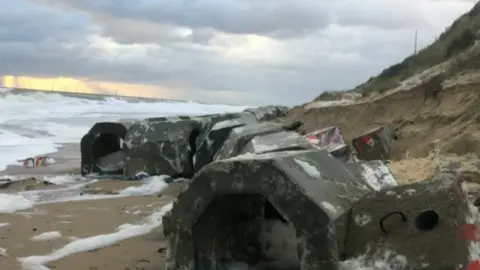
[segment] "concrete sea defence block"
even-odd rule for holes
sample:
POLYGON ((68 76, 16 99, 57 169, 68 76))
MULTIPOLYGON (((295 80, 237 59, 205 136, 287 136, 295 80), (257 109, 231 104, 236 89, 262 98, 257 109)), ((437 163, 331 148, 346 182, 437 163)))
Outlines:
POLYGON ((81 174, 86 175, 91 173, 106 174, 123 174, 124 164, 124 155, 122 151, 122 143, 130 126, 134 123, 132 122, 98 122, 83 136, 80 142, 81 156, 81 174))
POLYGON ((165 174, 174 177, 190 177, 194 174, 192 160, 196 138, 204 129, 209 118, 195 117, 169 117, 167 118, 151 118, 140 121, 131 126, 125 137, 123 150, 127 157, 126 161, 125 172, 126 176, 133 176, 139 172, 144 172, 150 175, 158 175, 165 174))
POLYGON ((244 148, 251 140, 257 136, 259 136, 278 132, 283 131, 285 127, 279 123, 267 122, 260 123, 252 124, 237 127, 232 130, 221 148, 215 155, 214 160, 218 160, 223 159, 230 158, 241 154, 244 148))
POLYGON ((243 148, 240 154, 259 154, 273 152, 284 151, 299 150, 314 149, 314 146, 304 137, 295 132, 289 131, 281 131, 279 132, 271 133, 257 136, 251 139, 243 148))
POLYGON ((373 256, 377 254, 386 254, 390 252, 404 257, 408 263, 409 269, 463 269, 469 262, 469 247, 470 243, 465 236, 465 230, 470 212, 465 195, 459 182, 453 174, 439 174, 427 181, 392 188, 369 194, 354 205, 346 244, 346 257, 350 258, 362 255, 373 256))
POLYGON ((383 161, 377 160, 371 161, 363 161, 351 163, 347 163, 346 166, 350 172, 352 172, 356 179, 360 179, 368 185, 372 190, 377 191, 398 186, 398 182, 392 174, 389 169, 383 161))
POLYGON ((345 241, 350 210, 355 203, 372 191, 361 179, 355 179, 343 162, 332 157, 325 151, 315 150, 273 152, 259 155, 240 156, 214 162, 206 166, 194 176, 189 186, 176 200, 172 210, 163 220, 164 233, 168 241, 167 270, 186 269, 227 269, 232 264, 262 267, 271 267, 259 269, 279 269, 279 264, 287 269, 336 269, 341 254, 345 253, 345 241))
POLYGON ((249 108, 244 111, 247 112, 251 113, 255 116, 258 121, 269 121, 274 119, 277 118, 286 116, 289 110, 289 107, 285 106, 260 106, 262 107, 253 108, 249 108))
POLYGON ((251 114, 247 113, 243 113, 230 120, 217 121, 213 124, 211 128, 205 130, 205 136, 203 136, 203 140, 199 143, 193 158, 194 167, 195 171, 199 171, 203 167, 213 161, 214 157, 218 150, 222 147, 229 136, 231 132, 234 128, 251 124, 254 124, 258 122, 255 117, 251 114))
POLYGON ((392 143, 396 136, 391 125, 385 125, 369 131, 362 135, 357 137, 352 140, 352 144, 357 152, 357 156, 362 160, 387 160, 390 156, 392 148, 392 143))

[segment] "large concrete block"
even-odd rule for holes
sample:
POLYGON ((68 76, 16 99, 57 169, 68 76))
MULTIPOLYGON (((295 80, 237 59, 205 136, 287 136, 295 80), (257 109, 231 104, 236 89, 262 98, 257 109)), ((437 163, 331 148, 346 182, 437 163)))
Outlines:
POLYGON ((197 137, 203 130, 207 121, 207 118, 185 117, 171 117, 167 118, 154 118, 146 119, 135 124, 130 128, 125 137, 124 144, 124 151, 127 156, 125 171, 126 176, 133 176, 139 172, 145 172, 150 175, 158 175, 165 174, 174 177, 190 177, 194 174, 192 159, 195 149, 195 141, 197 137))
POLYGON ((260 155, 240 156, 211 163, 197 173, 186 190, 178 196, 171 211, 163 220, 164 233, 168 241, 167 270, 186 269, 226 269, 233 264, 247 266, 271 266, 264 269, 336 269, 339 258, 345 251, 345 239, 350 209, 359 200, 372 190, 360 179, 355 179, 342 162, 330 156, 327 152, 318 150, 276 152, 260 155))
POLYGON ((209 129, 207 129, 206 134, 203 139, 198 145, 197 150, 193 158, 194 168, 196 172, 206 165, 212 162, 216 153, 223 145, 227 139, 230 133, 234 128, 250 124, 254 124, 258 122, 253 115, 246 113, 248 114, 241 114, 233 119, 221 121, 216 121, 214 125, 209 129))
MULTIPOLYGON (((247 114, 245 113, 228 113, 224 114, 204 115, 198 117, 200 117, 205 120, 205 126, 203 130, 199 135, 196 140, 196 145, 197 149, 199 148, 208 135, 208 134, 215 124, 216 124, 223 121, 230 120, 243 117, 241 116, 247 114)), ((252 118, 251 115, 246 115, 249 116, 252 118)))
POLYGON ((383 161, 377 160, 372 161, 363 161, 351 163, 347 163, 346 166, 350 172, 352 172, 356 179, 360 179, 375 191, 378 191, 398 186, 398 182, 392 174, 389 169, 383 161))
POLYGON ((287 131, 282 131, 273 133, 257 136, 250 140, 241 151, 241 154, 245 154, 249 153, 254 154, 261 154, 265 153, 282 151, 299 150, 314 149, 314 147, 310 144, 306 138, 302 136, 295 132, 287 131))
POLYGON ((352 143, 357 153, 358 158, 365 160, 386 160, 390 157, 392 146, 392 142, 396 137, 391 125, 385 125, 369 131, 362 135, 353 139, 352 143))
POLYGON ((450 269, 464 269, 469 261, 469 243, 465 237, 465 229, 467 225, 467 219, 470 214, 465 195, 460 184, 453 174, 441 174, 430 180, 409 185, 404 185, 370 194, 354 205, 346 245, 346 256, 350 258, 365 254, 372 257, 376 254, 396 254, 404 257, 408 263, 408 269, 429 269, 433 270, 450 269))
POLYGON ((233 157, 241 154, 243 149, 254 137, 269 134, 278 132, 283 131, 285 127, 279 123, 267 122, 263 122, 261 123, 251 124, 234 128, 230 133, 227 139, 219 151, 215 154, 214 160, 224 159, 233 157))
POLYGON ((117 123, 113 122, 98 122, 82 137, 80 144, 81 154, 81 174, 86 175, 91 173, 106 174, 123 174, 123 171, 125 163, 125 157, 122 151, 122 143, 126 135, 128 128, 134 123, 130 122, 117 123))
POLYGON ((289 110, 289 107, 283 106, 260 106, 262 107, 253 108, 249 108, 244 111, 247 112, 251 113, 255 116, 258 121, 269 121, 277 118, 286 116, 289 110))

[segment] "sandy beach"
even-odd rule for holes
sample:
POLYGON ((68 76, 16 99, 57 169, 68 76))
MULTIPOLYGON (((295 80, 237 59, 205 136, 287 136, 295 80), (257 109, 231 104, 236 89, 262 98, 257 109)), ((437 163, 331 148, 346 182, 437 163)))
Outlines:
POLYGON ((142 181, 126 181, 110 179, 99 180, 83 179, 65 173, 75 173, 80 162, 74 145, 69 145, 50 155, 58 163, 42 168, 26 168, 13 165, 1 174, 14 178, 12 182, 0 181, 0 196, 15 196, 19 194, 35 201, 33 206, 10 213, 0 206, 0 215, 0 269, 10 270, 21 269, 51 269, 80 270, 107 269, 111 270, 128 269, 164 269, 165 244, 161 227, 161 216, 169 209, 169 205, 183 187, 183 183, 164 184, 164 188, 160 185, 161 179, 155 184, 142 181))

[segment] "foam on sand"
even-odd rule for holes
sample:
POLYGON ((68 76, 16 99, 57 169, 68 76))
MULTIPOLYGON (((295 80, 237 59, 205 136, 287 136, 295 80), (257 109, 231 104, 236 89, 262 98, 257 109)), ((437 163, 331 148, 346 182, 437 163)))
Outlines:
POLYGON ((47 232, 36 235, 32 237, 31 238, 32 241, 46 241, 56 239, 62 237, 61 233, 57 231, 50 231, 52 232, 47 232))
POLYGON ((45 270, 50 269, 44 265, 53 261, 55 261, 67 256, 82 252, 85 252, 106 247, 127 239, 147 234, 151 232, 154 229, 161 226, 163 216, 171 210, 172 205, 171 203, 162 207, 159 211, 154 213, 147 217, 144 223, 136 224, 124 224, 119 226, 116 232, 79 239, 73 241, 61 248, 56 250, 51 253, 46 255, 34 256, 18 258, 24 269, 33 270, 45 270))
POLYGON ((119 194, 124 195, 150 195, 158 193, 162 191, 166 188, 168 187, 168 185, 165 181, 165 179, 169 178, 169 176, 161 175, 163 176, 153 176, 146 179, 139 181, 143 184, 139 186, 134 186, 125 188, 125 189, 120 191, 119 194))
POLYGON ((19 195, 5 194, 0 193, 0 213, 12 213, 21 210, 23 210, 31 208, 34 206, 32 201, 24 197, 19 195))

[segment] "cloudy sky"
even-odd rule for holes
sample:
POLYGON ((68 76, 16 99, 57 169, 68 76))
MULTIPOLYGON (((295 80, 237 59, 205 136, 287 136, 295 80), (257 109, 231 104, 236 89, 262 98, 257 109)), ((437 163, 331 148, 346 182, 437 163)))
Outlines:
POLYGON ((309 101, 324 90, 350 88, 366 80, 388 66, 413 53, 415 29, 418 29, 418 44, 423 46, 431 42, 456 18, 474 5, 475 0, 226 0, 15 0, 2 2, 0 13, 0 72, 3 76, 3 84, 35 88, 105 93, 114 92, 125 94, 195 100, 221 103, 254 105, 272 103, 292 105, 309 101))

